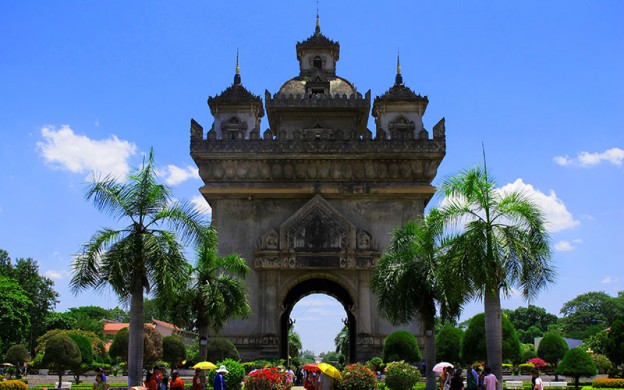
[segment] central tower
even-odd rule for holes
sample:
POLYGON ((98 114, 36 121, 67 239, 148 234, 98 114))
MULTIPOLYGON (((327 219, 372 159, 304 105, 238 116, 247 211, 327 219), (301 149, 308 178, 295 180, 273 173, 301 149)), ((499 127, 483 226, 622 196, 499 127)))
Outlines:
MULTIPOLYGON (((318 15, 314 34, 296 45, 299 74, 285 82, 276 94, 265 91, 265 105, 269 126, 261 135, 260 124, 265 112, 261 98, 243 87, 238 62, 233 84, 220 94, 207 99, 214 121, 207 133, 197 121, 191 120, 191 155, 205 184, 200 191, 213 209, 212 223, 220 234, 220 253, 236 252, 246 259, 253 271, 247 282, 253 315, 245 320, 230 321, 220 335, 232 339, 244 359, 287 357, 287 335, 292 307, 304 296, 318 292, 333 296, 345 307, 350 334, 350 361, 364 361, 381 354, 383 338, 395 328, 379 316, 375 298, 369 287, 371 271, 389 241, 391 229, 419 216, 434 193, 431 183, 445 154, 445 130, 443 118, 433 128, 433 138, 424 127, 422 119, 429 100, 404 85, 398 60, 394 86, 372 102, 370 89, 363 95, 347 80, 336 74, 341 45, 322 35, 318 15), (371 104, 376 125, 374 134, 367 127, 371 104)), ((418 336, 422 332, 417 322, 404 326, 418 336)))

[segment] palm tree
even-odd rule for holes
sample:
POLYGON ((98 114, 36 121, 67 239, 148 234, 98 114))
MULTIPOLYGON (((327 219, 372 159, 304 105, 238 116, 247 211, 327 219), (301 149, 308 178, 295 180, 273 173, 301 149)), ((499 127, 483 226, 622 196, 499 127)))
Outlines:
POLYGON ((336 352, 342 354, 345 358, 346 361, 349 361, 350 356, 349 351, 349 338, 350 338, 348 326, 345 325, 335 337, 334 341, 336 348, 336 352))
POLYGON ((501 385, 502 344, 501 294, 508 295, 513 287, 518 287, 525 298, 532 300, 548 283, 553 281, 555 272, 551 263, 550 239, 545 227, 545 218, 539 207, 526 195, 517 191, 501 192, 485 168, 476 167, 445 180, 440 189, 446 197, 440 208, 441 216, 446 227, 455 231, 457 235, 449 246, 449 256, 443 265, 445 275, 474 297, 483 298, 484 306, 488 363, 499 380, 499 389, 501 385))
MULTIPOLYGON (((200 338, 207 338, 211 330, 217 333, 223 328, 230 318, 246 318, 251 312, 247 297, 247 290, 243 279, 247 276, 250 270, 244 259, 235 254, 230 254, 224 257, 218 256, 217 249, 218 239, 217 232, 211 227, 206 227, 202 236, 202 240, 197 248, 197 262, 194 272, 194 284, 187 289, 186 295, 190 299, 189 306, 196 321, 195 326, 198 330, 200 338)), ((207 345, 200 345, 200 356, 204 361, 207 357, 207 345)))
POLYGON ((144 292, 153 292, 156 297, 164 298, 173 292, 177 284, 185 282, 190 275, 190 266, 185 259, 182 243, 197 240, 201 234, 204 221, 190 203, 175 201, 168 187, 158 183, 151 149, 148 160, 122 183, 109 176, 88 185, 85 198, 92 199, 96 208, 120 220, 127 220, 130 224, 120 229, 104 228, 96 232, 83 247, 72 263, 73 273, 70 286, 75 294, 86 288, 102 289, 108 286, 125 302, 130 301, 130 321, 128 355, 129 386, 141 385, 143 362, 144 310, 144 292))
POLYGON ((444 286, 445 279, 439 275, 441 257, 445 242, 438 217, 439 213, 434 208, 428 216, 416 221, 408 221, 405 226, 393 230, 388 252, 382 256, 371 278, 371 287, 376 295, 381 314, 395 325, 404 324, 420 317, 424 327, 425 335, 425 349, 424 358, 426 366, 427 390, 433 390, 436 386, 435 373, 431 370, 435 364, 435 321, 437 308, 439 307, 441 317, 445 320, 458 317, 463 301, 462 293, 452 285, 444 286))

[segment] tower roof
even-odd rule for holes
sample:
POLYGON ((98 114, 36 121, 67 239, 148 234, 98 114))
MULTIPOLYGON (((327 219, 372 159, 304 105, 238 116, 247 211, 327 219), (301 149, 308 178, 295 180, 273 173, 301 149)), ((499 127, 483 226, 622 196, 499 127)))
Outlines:
POLYGON ((320 18, 317 12, 316 25, 314 34, 307 39, 301 42, 297 42, 296 49, 299 57, 300 51, 306 49, 328 49, 333 50, 336 62, 339 58, 339 53, 340 47, 339 43, 332 40, 328 38, 321 33, 320 22, 320 18))
POLYGON ((260 96, 253 94, 243 86, 240 74, 239 60, 237 50, 236 65, 234 79, 232 85, 216 96, 208 98, 208 104, 212 112, 218 105, 235 105, 243 103, 248 103, 256 105, 259 107, 259 115, 260 117, 264 116, 264 110, 262 101, 260 96))

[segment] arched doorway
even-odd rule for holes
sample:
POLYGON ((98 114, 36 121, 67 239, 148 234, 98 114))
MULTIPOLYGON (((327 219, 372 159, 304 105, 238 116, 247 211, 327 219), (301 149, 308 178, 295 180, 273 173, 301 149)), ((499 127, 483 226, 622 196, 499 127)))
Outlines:
POLYGON ((288 332, 290 325, 290 316, 295 305, 301 298, 314 293, 323 293, 333 297, 340 302, 343 306, 347 315, 347 324, 349 331, 349 362, 356 362, 356 337, 357 327, 356 318, 351 310, 354 304, 354 300, 345 288, 336 282, 327 279, 319 278, 312 278, 299 283, 289 290, 282 304, 285 309, 280 319, 280 358, 288 360, 288 332))

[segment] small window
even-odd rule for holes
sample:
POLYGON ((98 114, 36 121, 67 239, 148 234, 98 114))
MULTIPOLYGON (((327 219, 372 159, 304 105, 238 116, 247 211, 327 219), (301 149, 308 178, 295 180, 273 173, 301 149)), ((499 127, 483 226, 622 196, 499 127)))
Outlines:
POLYGON ((322 59, 318 56, 316 56, 313 60, 313 67, 317 69, 322 70, 322 59))

